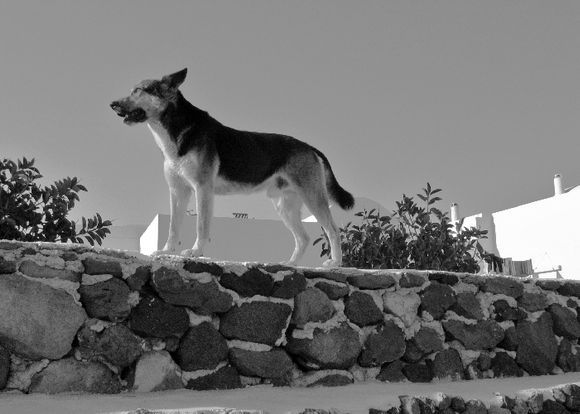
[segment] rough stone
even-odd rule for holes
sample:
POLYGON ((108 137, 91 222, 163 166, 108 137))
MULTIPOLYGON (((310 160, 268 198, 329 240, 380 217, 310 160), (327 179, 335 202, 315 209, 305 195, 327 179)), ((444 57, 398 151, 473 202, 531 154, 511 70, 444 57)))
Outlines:
POLYGON ((534 312, 538 311, 543 310, 548 306, 548 300, 545 293, 524 292, 518 300, 518 304, 524 309, 529 312, 534 312))
POLYGON ((274 281, 270 275, 256 268, 251 268, 240 276, 232 273, 225 273, 220 278, 220 284, 224 287, 234 291, 243 297, 251 297, 256 295, 267 296, 271 295, 274 285, 274 281))
POLYGON ((469 319, 481 320, 484 319, 484 316, 481 304, 479 300, 474 293, 470 292, 461 292, 457 294, 457 302, 452 308, 453 311, 459 315, 469 319))
POLYGON ((151 265, 145 266, 139 266, 132 275, 131 275, 125 280, 130 289, 134 291, 140 291, 148 283, 151 278, 151 265))
POLYGON ((553 400, 546 400, 543 402, 542 409, 542 414, 570 414, 570 410, 569 412, 564 405, 560 403, 553 400))
POLYGON ((81 273, 66 269, 57 269, 42 265, 40 265, 30 260, 25 260, 20 264, 19 269, 20 272, 29 277, 45 279, 55 279, 68 280, 74 282, 80 282, 81 278, 81 273))
POLYGON ((348 283, 360 289, 374 290, 377 289, 385 289, 395 285, 396 282, 393 276, 386 274, 363 274, 361 275, 356 275, 348 276, 347 279, 348 283))
POLYGON ((405 365, 401 360, 397 360, 390 363, 382 365, 380 373, 377 375, 376 379, 385 382, 401 382, 407 380, 402 370, 405 365))
POLYGON ((402 288, 408 288, 419 287, 423 285, 427 280, 426 276, 424 274, 411 271, 408 271, 403 273, 399 280, 399 286, 402 288))
POLYGON ((217 264, 212 262, 206 262, 187 258, 184 263, 183 269, 188 272, 193 274, 208 273, 215 276, 220 277, 224 274, 223 268, 217 264))
POLYGON ((495 277, 485 277, 485 282, 481 289, 485 292, 496 294, 502 294, 516 298, 516 299, 522 296, 524 290, 523 285, 519 280, 509 277, 501 276, 495 277))
POLYGON ((560 388, 561 392, 566 396, 565 404, 566 408, 573 412, 580 412, 580 385, 575 384, 571 383, 565 385, 560 388))
POLYGON ((465 411, 466 407, 466 405, 465 401, 462 397, 458 396, 453 396, 455 397, 452 397, 450 408, 457 412, 461 413, 465 411))
POLYGON ((113 325, 102 330, 100 333, 91 328, 92 324, 97 321, 88 321, 79 332, 77 336, 78 340, 78 350, 82 359, 99 361, 103 360, 121 369, 125 368, 132 364, 142 354, 141 339, 136 336, 124 325, 113 325))
POLYGON ((199 313, 205 314, 220 313, 228 311, 233 306, 233 298, 227 293, 220 290, 216 281, 212 280, 206 283, 202 283, 192 277, 185 277, 175 270, 164 267, 161 267, 153 272, 152 279, 152 284, 162 299, 171 304, 188 307, 199 313))
POLYGON ((220 331, 227 339, 238 339, 252 342, 263 343, 269 345, 275 345, 276 341, 282 336, 283 331, 287 326, 288 319, 292 311, 291 307, 285 304, 281 303, 254 301, 255 302, 244 303, 233 308, 222 316, 220 324, 220 331))
POLYGON ((294 365, 287 353, 281 349, 274 349, 270 351, 252 351, 235 348, 231 348, 229 353, 229 357, 232 364, 238 371, 241 375, 272 379, 284 378, 290 376, 294 365))
POLYGON ((67 392, 102 393, 110 394, 120 392, 121 388, 120 382, 108 368, 103 364, 96 362, 82 362, 78 361, 73 358, 67 358, 51 362, 43 371, 33 376, 29 392, 34 393, 40 393, 51 394, 67 392))
POLYGON ((62 290, 58 290, 38 282, 27 279, 17 275, 5 275, 0 278, 0 316, 0 343, 10 351, 32 359, 59 359, 69 352, 76 333, 87 317, 85 312, 80 306, 76 304, 71 296, 62 290))
POLYGON ((345 283, 347 282, 347 274, 343 272, 337 271, 332 269, 320 268, 306 268, 302 269, 304 276, 309 279, 321 278, 338 282, 345 283))
POLYGON ((504 338, 498 345, 499 347, 509 351, 516 351, 518 344, 518 338, 517 333, 515 327, 510 327, 505 330, 504 338))
POLYGON ((11 250, 15 250, 19 249, 23 245, 21 242, 15 241, 10 241, 4 240, 6 241, 0 241, 0 250, 6 250, 10 251, 11 250))
POLYGON ((433 375, 429 366, 424 363, 415 363, 404 366, 402 370, 407 379, 412 382, 429 382, 433 379, 433 375))
POLYGON ((415 335, 413 339, 414 342, 417 346, 423 353, 428 354, 434 352, 443 350, 444 346, 443 338, 439 336, 438 332, 431 328, 423 326, 419 330, 415 335))
POLYGON ((94 259, 89 257, 83 260, 84 269, 84 273, 91 275, 109 274, 119 278, 123 276, 122 270, 120 262, 116 261, 106 261, 94 259))
POLYGON ((314 286, 324 292, 331 300, 337 300, 349 294, 349 289, 348 285, 340 284, 333 284, 325 282, 317 282, 314 286))
POLYGON ((557 365, 565 372, 576 372, 580 371, 580 347, 571 343, 569 339, 563 338, 558 347, 557 365))
POLYGON ((480 353, 479 357, 477 359, 477 364, 478 368, 484 371, 489 370, 491 367, 492 357, 490 353, 484 351, 480 353))
POLYGON ((373 298, 368 294, 358 291, 354 291, 345 301, 345 307, 344 312, 348 319, 359 326, 364 326, 376 324, 383 321, 384 317, 382 312, 377 306, 373 298))
POLYGON ((413 363, 418 362, 422 359, 425 354, 417 345, 414 340, 411 340, 406 342, 405 352, 402 357, 402 360, 409 363, 413 363))
POLYGON ((438 352, 435 356, 432 366, 432 370, 434 377, 441 379, 459 380, 464 379, 463 373, 464 369, 460 355, 458 351, 452 348, 438 352))
POLYGON ((273 289, 271 296, 286 299, 290 299, 294 297, 306 289, 307 285, 305 277, 299 273, 293 273, 293 274, 285 276, 282 281, 275 281, 273 289))
POLYGON ((443 321, 444 330, 454 338, 461 342, 467 349, 474 350, 492 349, 504 339, 504 331, 498 323, 492 320, 479 321, 474 324, 469 324, 456 320, 443 321))
POLYGON ((332 303, 326 294, 317 288, 309 288, 295 296, 294 304, 295 304, 291 322, 298 327, 302 327, 309 322, 324 322, 330 319, 336 311, 332 303))
POLYGON ((307 385, 309 387, 323 386, 327 387, 342 386, 352 384, 354 381, 353 377, 347 372, 342 373, 340 372, 334 371, 328 373, 320 378, 312 382, 307 385))
POLYGON ((433 273, 429 274, 429 280, 448 285, 452 286, 458 283, 459 279, 459 278, 456 274, 445 272, 435 272, 437 273, 433 273))
POLYGON ((134 392, 152 392, 179 389, 184 387, 183 383, 178 373, 179 369, 167 351, 155 351, 146 353, 140 358, 136 365, 132 383, 130 387, 134 392))
POLYGON ((3 390, 6 386, 10 370, 10 364, 11 364, 9 351, 7 349, 0 345, 0 390, 3 390))
POLYGON ((580 337, 580 322, 576 319, 576 315, 573 311, 558 304, 553 304, 549 306, 548 310, 552 317, 554 334, 570 339, 576 339, 580 337))
POLYGON ((556 280, 545 279, 535 280, 535 285, 545 290, 555 291, 556 290, 560 287, 562 286, 563 282, 564 281, 556 280))
POLYGON ((394 361, 403 356, 406 346, 404 332, 392 321, 386 321, 384 324, 378 327, 377 331, 372 333, 368 336, 358 359, 359 364, 363 367, 373 367, 380 366, 386 363, 394 361))
POLYGON ((383 304, 385 311, 390 313, 400 318, 407 327, 411 326, 416 321, 419 307, 421 306, 421 298, 415 292, 385 292, 383 295, 383 304))
POLYGON ((470 400, 465 403, 465 410, 462 414, 486 414, 489 412, 488 411, 484 403, 478 400, 470 400))
POLYGON ((516 329, 518 340, 517 356, 516 359, 517 363, 531 375, 542 375, 551 373, 555 365, 557 355, 558 345, 552 328, 553 324, 549 313, 545 312, 534 322, 526 321, 522 321, 517 324, 516 329))
POLYGON ((500 322, 508 320, 517 321, 521 320, 526 319, 527 313, 523 310, 519 308, 512 308, 506 300, 501 299, 494 302, 495 315, 495 319, 500 322))
POLYGON ((428 287, 423 290, 420 296, 421 300, 421 310, 426 311, 435 319, 441 319, 445 312, 455 304, 456 300, 456 295, 452 288, 447 285, 434 282, 432 282, 428 287))
POLYGON ((203 369, 208 370, 215 369, 219 363, 227 359, 228 353, 228 347, 227 342, 223 336, 209 322, 205 322, 190 328, 180 341, 179 347, 176 353, 176 360, 180 367, 185 371, 193 371, 203 369))
POLYGON ((17 268, 16 262, 15 261, 7 260, 2 257, 0 257, 0 274, 11 274, 16 272, 17 268))
POLYGON ((89 285, 81 285, 79 289, 82 304, 90 317, 109 320, 113 322, 120 322, 127 318, 131 311, 131 307, 128 301, 130 292, 129 288, 126 283, 119 279, 112 278, 104 281, 89 285))
POLYGON ((566 296, 572 296, 580 298, 580 283, 577 281, 565 281, 557 290, 559 294, 566 296))
POLYGON ((351 327, 347 324, 342 324, 325 331, 318 328, 314 330, 312 339, 308 338, 289 338, 286 349, 300 365, 308 369, 349 369, 354 363, 361 350, 361 346, 358 333, 351 327))
POLYGON ((159 338, 164 338, 172 336, 181 337, 189 327, 189 318, 184 308, 171 305, 160 300, 153 296, 146 295, 132 311, 129 320, 129 325, 132 330, 138 334, 148 336, 159 338))
POLYGON ((238 373, 234 367, 230 366, 226 366, 221 368, 215 372, 205 376, 189 380, 185 388, 196 390, 205 390, 228 389, 242 388, 241 380, 238 373))

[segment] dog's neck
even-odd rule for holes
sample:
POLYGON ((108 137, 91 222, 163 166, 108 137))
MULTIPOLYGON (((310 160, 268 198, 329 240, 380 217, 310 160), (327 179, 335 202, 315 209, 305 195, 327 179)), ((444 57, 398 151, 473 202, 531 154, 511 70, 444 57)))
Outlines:
POLYGON ((187 134, 201 124, 206 122, 211 118, 208 113, 196 107, 186 100, 179 91, 176 100, 170 103, 162 113, 158 119, 147 121, 148 126, 152 133, 158 146, 162 151, 166 159, 175 159, 182 155, 181 151, 187 134))

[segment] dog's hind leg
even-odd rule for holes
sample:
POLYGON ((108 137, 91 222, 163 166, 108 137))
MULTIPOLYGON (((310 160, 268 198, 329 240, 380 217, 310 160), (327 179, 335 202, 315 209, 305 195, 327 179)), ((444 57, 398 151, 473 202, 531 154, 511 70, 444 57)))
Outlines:
POLYGON ((161 251, 157 251, 152 254, 157 254, 172 253, 176 252, 179 246, 179 230, 186 212, 187 206, 192 194, 192 189, 188 183, 183 179, 166 167, 165 170, 165 177, 169 187, 170 197, 170 218, 168 238, 165 245, 161 251))
POLYGON ((296 265, 298 261, 302 258, 310 240, 309 236, 304 227, 301 220, 301 209, 303 202, 297 193, 292 191, 282 192, 280 197, 271 199, 275 207, 275 208, 287 228, 291 231, 295 241, 295 248, 289 260, 282 263, 284 264, 291 265, 296 265))

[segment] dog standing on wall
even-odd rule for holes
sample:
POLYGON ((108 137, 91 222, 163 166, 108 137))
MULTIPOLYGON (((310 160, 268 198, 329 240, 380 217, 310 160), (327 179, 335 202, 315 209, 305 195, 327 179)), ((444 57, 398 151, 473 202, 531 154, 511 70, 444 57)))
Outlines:
POLYGON ((178 246, 178 232, 193 190, 196 194, 197 220, 197 238, 192 248, 180 252, 186 256, 202 256, 205 247, 210 239, 210 223, 212 218, 214 194, 222 195, 265 191, 295 239, 295 249, 286 264, 294 265, 301 259, 310 240, 301 220, 301 208, 304 203, 324 229, 330 242, 331 258, 324 262, 324 266, 341 266, 342 260, 339 230, 330 213, 329 198, 335 201, 342 209, 351 209, 354 204, 353 196, 339 185, 333 173, 328 160, 320 151, 305 143, 291 137, 277 134, 240 131, 223 125, 204 111, 194 106, 184 98, 178 88, 185 80, 187 68, 158 80, 145 80, 136 85, 128 96, 111 103, 112 109, 129 125, 146 122, 164 156, 164 174, 170 190, 170 219, 168 239, 163 249, 156 254, 175 253, 178 246))

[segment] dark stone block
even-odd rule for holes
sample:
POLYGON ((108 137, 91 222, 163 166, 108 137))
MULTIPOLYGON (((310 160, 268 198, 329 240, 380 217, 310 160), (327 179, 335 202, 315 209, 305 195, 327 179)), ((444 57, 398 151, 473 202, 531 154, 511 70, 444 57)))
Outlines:
POLYGON ((579 298, 580 298, 580 282, 576 281, 565 281, 557 290, 561 295, 568 296, 573 296, 579 298))
POLYGON ((376 379, 380 381, 387 382, 401 382, 407 380, 402 370, 405 365, 401 360, 397 360, 390 363, 384 364, 381 368, 381 372, 377 375, 376 379))
POLYGON ((510 327, 505 331, 505 335, 504 338, 498 345, 499 347, 509 351, 515 351, 517 350, 518 342, 518 338, 517 333, 515 327, 510 327))
POLYGON ((91 317, 101 319, 106 319, 115 322, 123 321, 129 316, 131 309, 128 300, 130 291, 126 283, 116 278, 112 278, 107 280, 90 285, 80 285, 79 292, 81 297, 81 301, 87 313, 91 317))
POLYGON ((469 319, 483 320, 484 316, 481 304, 479 300, 476 295, 470 292, 462 292, 457 294, 457 303, 453 305, 452 310, 459 315, 469 319))
POLYGON ((233 306, 233 298, 227 293, 220 290, 216 281, 213 280, 203 283, 193 278, 182 277, 176 270, 164 267, 161 267, 153 272, 152 279, 153 286, 163 300, 171 304, 189 307, 199 313, 205 314, 220 313, 228 311, 233 306))
POLYGON ((402 357, 402 360, 409 363, 413 363, 417 362, 421 360, 425 354, 418 346, 414 340, 406 341, 406 346, 405 351, 402 357))
POLYGON ((544 312, 535 322, 527 321, 522 321, 517 324, 516 331, 518 340, 517 357, 517 363, 531 375, 542 375, 551 373, 555 365, 557 355, 558 345, 552 327, 553 325, 551 316, 548 312, 544 312))
POLYGON ((201 273, 208 273, 214 276, 218 277, 222 276, 224 272, 221 266, 214 263, 210 262, 199 261, 194 259, 186 259, 183 268, 185 271, 196 274, 201 273))
POLYGON ((176 355, 176 361, 183 371, 208 370, 215 369, 219 363, 227 359, 228 355, 228 344, 224 337, 208 322, 204 322, 199 325, 191 327, 181 339, 176 355))
POLYGON ((399 285, 401 288, 405 288, 420 287, 425 283, 427 279, 425 275, 417 273, 411 271, 409 272, 404 272, 399 281, 399 285))
POLYGON ((91 360, 98 361, 103 360, 121 369, 128 367, 142 354, 141 339, 135 335, 124 325, 120 324, 111 326, 105 329, 101 332, 97 332, 90 327, 91 320, 77 333, 78 343, 78 351, 83 360, 91 360))
POLYGON ((435 319, 441 319, 445 312, 456 303, 456 295, 452 288, 444 284, 440 284, 436 282, 432 282, 429 286, 422 291, 420 295, 421 299, 421 303, 420 310, 427 311, 435 319))
POLYGON ((69 261, 73 261, 78 260, 78 256, 76 253, 68 251, 63 251, 60 253, 60 257, 64 260, 68 262, 69 261))
POLYGON ((252 268, 240 276, 230 273, 223 274, 220 278, 220 284, 224 287, 234 291, 243 297, 251 297, 256 295, 267 296, 271 295, 274 285, 274 281, 270 275, 256 268, 252 268))
POLYGON ((132 310, 129 321, 130 328, 135 332, 142 335, 160 338, 164 338, 172 336, 180 337, 186 332, 189 327, 189 318, 184 308, 171 305, 160 300, 152 296, 144 296, 137 306, 132 310))
POLYGON ((541 414, 570 414, 570 411, 562 404, 553 400, 546 400, 543 402, 541 414))
POLYGON ((382 322, 385 317, 371 296, 365 293, 358 291, 354 291, 345 301, 345 307, 344 312, 350 321, 361 327, 376 324, 382 322))
POLYGON ((466 402, 464 414, 486 414, 489 412, 488 411, 484 403, 478 400, 470 400, 466 402))
POLYGON ((295 296, 294 307, 291 323, 299 327, 302 327, 309 322, 324 322, 330 319, 336 311, 334 306, 325 293, 316 288, 309 288, 295 296))
POLYGON ((455 381, 463 379, 463 372, 464 368, 462 362, 461 357, 458 351, 452 348, 438 352, 435 356, 432 366, 432 370, 434 377, 441 379, 448 378, 455 381))
POLYGON ((315 287, 326 293, 330 300, 337 300, 349 294, 349 289, 348 285, 340 284, 334 284, 323 282, 316 282, 315 287))
POLYGON ((7 260, 3 259, 5 258, 0 257, 0 274, 8 274, 15 273, 17 269, 16 263, 15 261, 7 260))
POLYGON ((377 329, 377 332, 372 333, 368 336, 358 359, 359 364, 363 367, 374 367, 383 365, 385 363, 394 361, 402 357, 405 352, 406 345, 405 340, 404 333, 393 321, 387 321, 377 329))
POLYGON ((576 372, 580 371, 580 346, 572 344, 570 340, 563 338, 558 347, 557 365, 565 372, 576 372))
POLYGON ((570 339, 576 339, 580 337, 580 322, 576 319, 577 315, 573 311, 558 304, 553 304, 549 306, 548 310, 552 317, 554 334, 570 339))
POLYGON ((438 273, 433 273, 429 274, 429 280, 431 281, 435 281, 439 283, 448 285, 452 286, 458 283, 459 279, 459 278, 456 274, 444 272, 436 272, 438 273))
POLYGON ((529 312, 535 312, 540 310, 544 310, 548 305, 548 301, 546 295, 542 293, 524 292, 518 300, 518 304, 524 309, 529 312))
POLYGON ((232 339, 236 339, 273 345, 282 335, 283 330, 286 328, 288 319, 292 311, 289 305, 280 303, 255 301, 242 304, 234 307, 222 316, 220 324, 220 332, 227 338, 232 339))
POLYGON ((338 373, 332 373, 322 377, 318 380, 309 384, 308 387, 325 386, 329 387, 349 385, 349 384, 353 383, 353 378, 349 375, 338 373))
POLYGON ((415 363, 404 366, 402 370, 407 379, 412 382, 429 382, 433 379, 433 375, 431 371, 430 367, 423 363, 415 363))
POLYGON ((279 298, 288 299, 294 298, 297 295, 305 290, 307 286, 306 279, 301 273, 295 273, 290 275, 284 276, 283 281, 277 281, 274 283, 273 290, 271 296, 279 298))
POLYGON ((494 303, 494 307, 496 315, 495 319, 499 322, 509 320, 516 321, 525 319, 527 317, 527 313, 523 310, 518 308, 511 308, 507 301, 503 300, 499 300, 494 303))
POLYGON ((444 346, 443 340, 435 330, 431 328, 423 326, 419 330, 415 335, 413 340, 417 346, 423 353, 428 354, 437 351, 443 350, 444 346))
POLYGON ((356 275, 348 276, 347 280, 351 285, 359 288, 360 289, 374 290, 377 289, 385 289, 395 285, 396 282, 392 275, 386 274, 365 274, 361 275, 356 275))
POLYGON ((150 264, 145 266, 141 266, 136 269, 135 272, 126 279, 126 282, 131 290, 136 291, 140 291, 146 283, 150 281, 151 275, 151 268, 150 264))
POLYGON ((446 332, 453 338, 461 342, 467 349, 476 350, 492 349, 504 339, 504 332, 501 326, 496 322, 492 320, 488 320, 480 321, 475 324, 469 324, 456 320, 443 321, 443 326, 446 332))
POLYGON ((510 277, 496 276, 498 277, 486 277, 484 285, 482 287, 482 291, 497 294, 504 294, 515 298, 519 298, 523 293, 523 285, 521 281, 510 277))
POLYGON ((0 346, 0 390, 3 390, 6 386, 8 380, 10 369, 11 360, 10 359, 10 354, 8 350, 1 345, 0 346))
POLYGON ((123 276, 121 265, 118 261, 104 261, 95 259, 90 257, 83 260, 84 269, 84 273, 91 275, 109 274, 119 278, 123 276))
POLYGON ((347 282, 347 274, 343 272, 332 269, 314 268, 306 268, 301 270, 307 279, 321 278, 338 282, 345 283, 347 282))
POLYGON ((209 390, 230 389, 241 388, 242 386, 239 375, 235 368, 230 366, 225 366, 214 373, 188 381, 186 388, 196 390, 209 390))
POLYGON ((545 279, 543 280, 538 280, 535 282, 536 286, 540 287, 540 288, 545 290, 554 291, 561 287, 563 285, 563 281, 557 280, 553 280, 545 279))
POLYGON ((262 352, 245 350, 236 348, 232 348, 229 352, 229 358, 233 366, 236 367, 240 374, 247 376, 264 378, 269 379, 278 379, 290 376, 294 365, 287 353, 281 349, 276 349, 262 352))

